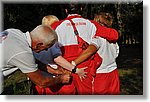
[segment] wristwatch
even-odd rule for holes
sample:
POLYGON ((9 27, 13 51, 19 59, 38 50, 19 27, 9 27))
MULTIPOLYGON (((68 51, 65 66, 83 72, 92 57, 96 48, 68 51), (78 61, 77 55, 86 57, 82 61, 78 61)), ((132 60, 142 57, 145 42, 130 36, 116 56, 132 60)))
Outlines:
POLYGON ((71 61, 72 65, 76 66, 76 64, 73 60, 72 63, 71 61))
POLYGON ((72 69, 72 73, 76 73, 76 69, 77 69, 76 65, 74 61, 70 62, 72 63, 73 66, 74 64, 74 68, 72 69))
POLYGON ((73 70, 72 68, 72 73, 76 73, 76 71, 77 67, 75 66, 73 70))

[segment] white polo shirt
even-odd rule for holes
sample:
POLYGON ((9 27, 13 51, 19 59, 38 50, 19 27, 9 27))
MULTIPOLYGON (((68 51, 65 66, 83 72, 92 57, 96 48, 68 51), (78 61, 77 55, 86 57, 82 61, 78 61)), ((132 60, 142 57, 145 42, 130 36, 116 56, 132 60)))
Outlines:
POLYGON ((6 76, 10 74, 18 69, 19 69, 24 73, 28 73, 36 71, 37 69, 35 62, 35 60, 33 56, 32 49, 30 48, 31 44, 31 39, 29 33, 30 32, 24 33, 21 31, 17 29, 7 29, 8 34, 5 40, 2 41, 3 53, 3 59, 2 72, 4 76, 6 76))

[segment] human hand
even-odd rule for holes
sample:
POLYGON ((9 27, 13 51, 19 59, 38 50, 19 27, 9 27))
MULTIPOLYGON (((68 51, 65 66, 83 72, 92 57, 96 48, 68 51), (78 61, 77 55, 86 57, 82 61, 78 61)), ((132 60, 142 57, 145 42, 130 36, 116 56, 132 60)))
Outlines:
POLYGON ((60 75, 61 82, 64 84, 65 84, 69 83, 71 79, 71 75, 69 74, 62 74, 64 75, 60 75))
POLYGON ((58 68, 56 69, 51 68, 53 67, 47 66, 47 71, 52 74, 55 75, 60 75, 64 73, 63 71, 58 68))
POLYGON ((76 70, 76 72, 79 76, 81 81, 87 77, 87 72, 83 71, 87 68, 89 67, 84 67, 79 69, 78 67, 76 70))
POLYGON ((71 76, 71 71, 69 71, 65 69, 63 70, 64 74, 70 74, 71 76))

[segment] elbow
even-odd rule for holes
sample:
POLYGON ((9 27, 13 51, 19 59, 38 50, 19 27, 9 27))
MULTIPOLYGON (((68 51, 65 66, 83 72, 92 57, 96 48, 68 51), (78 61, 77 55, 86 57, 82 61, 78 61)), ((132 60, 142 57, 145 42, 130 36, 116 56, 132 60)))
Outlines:
POLYGON ((118 32, 115 30, 114 31, 114 40, 112 41, 116 42, 118 40, 119 36, 118 32))
POLYGON ((27 73, 27 75, 33 83, 39 86, 40 87, 45 88, 43 87, 47 87, 51 84, 49 83, 54 81, 52 81, 52 78, 43 76, 40 70, 37 70, 37 71, 29 73, 27 73))
POLYGON ((116 41, 119 39, 119 35, 117 31, 116 30, 116 34, 114 35, 116 35, 115 40, 116 41))
POLYGON ((117 41, 119 37, 118 32, 115 30, 114 30, 111 32, 110 33, 109 39, 106 39, 110 42, 117 42, 117 41))
POLYGON ((45 88, 53 85, 49 83, 51 83, 50 79, 51 81, 51 79, 47 77, 42 79, 41 79, 34 83, 37 85, 41 88, 45 88))

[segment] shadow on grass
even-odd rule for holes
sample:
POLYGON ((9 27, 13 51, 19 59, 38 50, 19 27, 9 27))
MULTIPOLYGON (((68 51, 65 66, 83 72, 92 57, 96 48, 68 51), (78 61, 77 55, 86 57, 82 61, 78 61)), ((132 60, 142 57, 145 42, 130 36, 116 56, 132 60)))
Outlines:
POLYGON ((122 75, 120 75, 121 89, 121 94, 124 95, 143 95, 143 78, 137 74, 138 75, 134 74, 130 74, 126 73, 122 75))
POLYGON ((131 47, 121 47, 120 50, 120 54, 117 60, 117 62, 119 73, 121 85, 121 94, 124 95, 143 95, 143 55, 142 57, 143 53, 142 46, 138 47, 140 46, 135 47, 129 46, 131 47))

